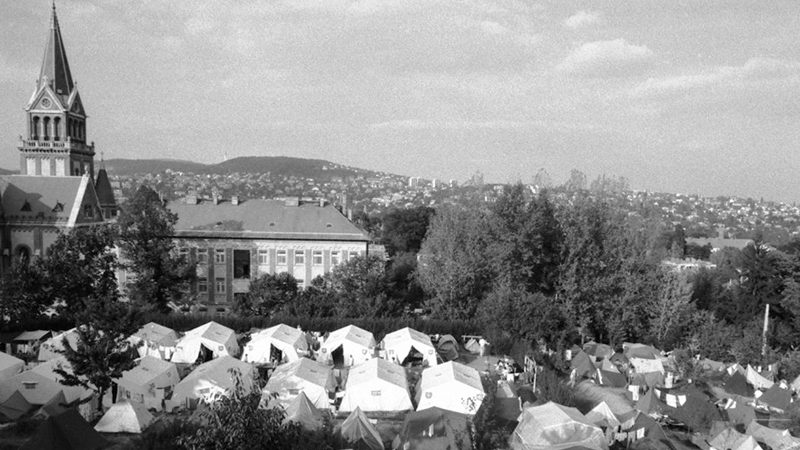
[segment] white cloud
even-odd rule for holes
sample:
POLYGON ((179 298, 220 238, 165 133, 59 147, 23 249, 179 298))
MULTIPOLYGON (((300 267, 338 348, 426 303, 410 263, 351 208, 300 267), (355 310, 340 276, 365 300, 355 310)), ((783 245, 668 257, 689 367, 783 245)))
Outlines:
POLYGON ((572 51, 557 67, 558 70, 579 75, 623 75, 644 67, 652 62, 654 54, 647 46, 629 44, 624 38, 614 40, 589 42, 572 51))
POLYGON ((563 21, 564 26, 571 29, 577 29, 585 27, 599 23, 601 20, 599 13, 591 12, 592 11, 581 10, 563 21))

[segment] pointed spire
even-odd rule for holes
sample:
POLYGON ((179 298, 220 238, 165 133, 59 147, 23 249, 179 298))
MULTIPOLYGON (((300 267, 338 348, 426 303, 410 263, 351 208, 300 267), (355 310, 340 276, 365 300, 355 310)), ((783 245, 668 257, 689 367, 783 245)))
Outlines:
POLYGON ((39 86, 41 87, 44 82, 48 83, 55 92, 60 95, 69 96, 74 87, 74 84, 70 70, 58 22, 55 6, 55 2, 53 0, 50 26, 50 30, 39 77, 39 86))

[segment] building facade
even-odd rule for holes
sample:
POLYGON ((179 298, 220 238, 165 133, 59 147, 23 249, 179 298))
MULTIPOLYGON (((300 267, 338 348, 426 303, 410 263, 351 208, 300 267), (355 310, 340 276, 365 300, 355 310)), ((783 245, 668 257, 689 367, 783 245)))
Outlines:
POLYGON ((34 91, 25 107, 26 127, 20 143, 20 175, 0 176, 0 246, 2 253, 0 268, 5 269, 17 258, 25 259, 35 256, 45 256, 47 248, 54 242, 60 231, 78 226, 89 226, 102 223, 108 218, 115 216, 117 208, 107 175, 102 168, 96 177, 94 170, 94 144, 87 141, 86 126, 86 113, 71 73, 55 9, 53 5, 47 42, 41 67, 34 91))
POLYGON ((226 313, 236 296, 248 293, 250 281, 264 274, 290 273, 296 278, 301 289, 308 286, 313 279, 330 271, 334 267, 356 256, 366 256, 371 250, 369 236, 351 222, 337 209, 321 201, 303 202, 296 198, 281 200, 268 200, 258 199, 243 201, 238 199, 202 201, 190 196, 183 201, 169 204, 169 209, 179 216, 174 231, 178 249, 187 259, 197 263, 197 279, 192 289, 201 311, 216 313, 226 313))

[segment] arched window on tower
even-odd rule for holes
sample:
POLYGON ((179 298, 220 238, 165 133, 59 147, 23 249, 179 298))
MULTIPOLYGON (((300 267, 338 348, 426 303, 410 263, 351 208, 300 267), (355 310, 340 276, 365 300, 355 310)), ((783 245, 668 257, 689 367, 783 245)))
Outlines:
POLYGON ((39 133, 40 119, 37 115, 32 118, 31 131, 31 139, 34 140, 38 140, 39 138, 39 133))
POLYGON ((50 123, 51 121, 49 117, 44 117, 43 122, 42 137, 44 141, 48 141, 50 137, 50 123))
POLYGON ((56 141, 60 141, 61 139, 61 118, 57 117, 55 119, 54 117, 53 132, 53 140, 56 141))

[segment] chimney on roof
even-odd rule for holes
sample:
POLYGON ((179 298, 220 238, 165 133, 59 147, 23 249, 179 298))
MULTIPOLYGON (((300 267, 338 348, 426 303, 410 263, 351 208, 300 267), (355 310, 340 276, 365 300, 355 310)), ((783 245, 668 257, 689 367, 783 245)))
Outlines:
POLYGON ((237 195, 233 195, 231 198, 231 204, 235 206, 238 206, 239 204, 239 196, 237 195))

